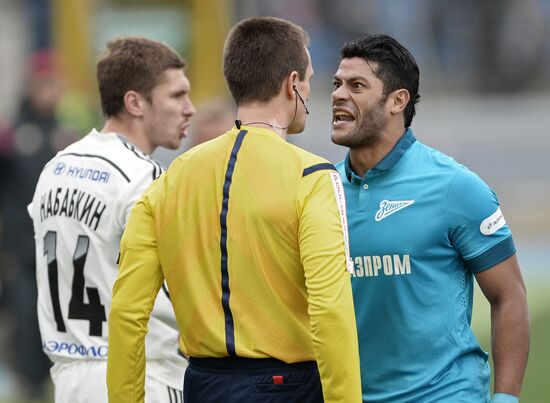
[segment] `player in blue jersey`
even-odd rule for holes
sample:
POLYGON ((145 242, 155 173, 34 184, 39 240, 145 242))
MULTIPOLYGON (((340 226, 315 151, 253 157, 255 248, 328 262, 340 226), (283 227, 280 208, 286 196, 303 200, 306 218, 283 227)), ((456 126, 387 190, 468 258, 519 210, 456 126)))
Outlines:
POLYGON ((368 35, 344 45, 341 52, 342 59, 335 76, 332 96, 333 116, 332 140, 336 144, 349 147, 349 154, 337 167, 343 180, 347 203, 351 255, 355 265, 352 281, 359 338, 362 379, 363 402, 517 402, 526 366, 529 346, 529 317, 525 289, 510 230, 506 224, 494 192, 475 174, 446 155, 417 141, 410 127, 418 98, 419 69, 413 57, 399 42, 385 35, 368 35), (491 305, 492 345, 495 381, 492 401, 489 392, 490 372, 487 353, 482 350, 470 328, 474 277, 491 305))

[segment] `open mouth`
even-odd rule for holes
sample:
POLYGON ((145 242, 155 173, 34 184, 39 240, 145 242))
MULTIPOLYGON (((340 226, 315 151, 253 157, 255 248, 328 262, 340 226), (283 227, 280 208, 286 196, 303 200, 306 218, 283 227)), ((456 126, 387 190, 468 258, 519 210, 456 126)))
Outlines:
POLYGON ((356 119, 353 115, 348 112, 340 110, 333 112, 333 124, 336 125, 344 124, 348 122, 352 122, 356 119))
POLYGON ((190 125, 191 124, 187 123, 180 129, 180 138, 184 138, 187 137, 188 132, 188 128, 190 125))

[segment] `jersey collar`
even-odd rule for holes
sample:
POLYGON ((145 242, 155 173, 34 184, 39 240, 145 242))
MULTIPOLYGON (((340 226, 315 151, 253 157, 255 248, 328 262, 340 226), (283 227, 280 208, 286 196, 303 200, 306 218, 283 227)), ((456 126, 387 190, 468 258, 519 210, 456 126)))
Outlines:
MULTIPOLYGON (((373 168, 374 170, 387 171, 391 169, 399 161, 409 148, 416 140, 415 136, 410 128, 408 128, 389 153, 373 168)), ((349 153, 348 151, 345 160, 345 168, 346 176, 349 181, 352 181, 352 178, 363 180, 351 168, 349 153)))

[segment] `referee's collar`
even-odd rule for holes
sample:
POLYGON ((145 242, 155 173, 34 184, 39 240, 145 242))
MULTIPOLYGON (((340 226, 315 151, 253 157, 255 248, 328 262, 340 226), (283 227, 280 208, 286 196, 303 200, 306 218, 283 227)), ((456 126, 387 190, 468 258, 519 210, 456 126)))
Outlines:
MULTIPOLYGON (((374 170, 387 171, 391 169, 399 161, 409 148, 416 140, 415 136, 410 128, 408 128, 389 153, 373 168, 374 170)), ((347 179, 351 181, 352 177, 360 178, 353 170, 350 163, 349 150, 345 159, 345 171, 347 179)))

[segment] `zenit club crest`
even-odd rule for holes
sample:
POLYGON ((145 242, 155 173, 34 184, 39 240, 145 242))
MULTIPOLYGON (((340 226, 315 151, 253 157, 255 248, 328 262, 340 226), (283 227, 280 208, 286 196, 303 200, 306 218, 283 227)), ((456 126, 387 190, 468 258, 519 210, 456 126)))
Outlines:
POLYGON ((408 200, 396 201, 384 200, 380 202, 379 207, 380 207, 375 216, 375 221, 380 221, 385 218, 396 212, 405 208, 411 205, 416 201, 412 200, 408 200))

